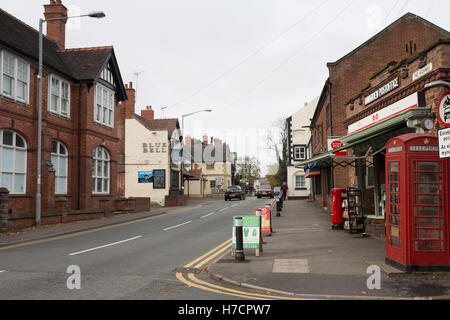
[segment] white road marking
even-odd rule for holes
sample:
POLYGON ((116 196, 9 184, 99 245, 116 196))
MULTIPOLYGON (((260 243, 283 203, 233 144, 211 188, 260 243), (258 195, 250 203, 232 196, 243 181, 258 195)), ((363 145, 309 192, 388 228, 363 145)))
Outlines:
POLYGON ((224 208, 219 211, 222 212, 230 208, 228 207, 224 208))
POLYGON ((233 207, 237 206, 241 203, 238 203, 233 205, 231 206, 233 207))
POLYGON ((0 273, 2 273, 6 272, 6 270, 0 270, 0 273))
POLYGON ((205 218, 213 215, 217 213, 215 212, 213 212, 211 213, 201 217, 201 219, 204 219, 205 218))
POLYGON ((142 237, 143 236, 138 236, 128 239, 124 240, 109 244, 93 248, 77 252, 69 254, 70 256, 74 256, 80 254, 92 251, 100 249, 107 247, 113 246, 119 244, 137 239, 142 237))
POLYGON ((174 226, 164 229, 163 230, 163 231, 167 231, 172 229, 188 224, 193 222, 191 221, 190 221, 174 226))

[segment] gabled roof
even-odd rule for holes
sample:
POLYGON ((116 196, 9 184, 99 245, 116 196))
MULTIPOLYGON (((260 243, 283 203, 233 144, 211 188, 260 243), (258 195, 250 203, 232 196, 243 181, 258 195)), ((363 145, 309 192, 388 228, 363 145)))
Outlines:
POLYGON ((136 114, 135 113, 135 118, 143 125, 148 129, 152 131, 168 131, 170 137, 174 131, 178 129, 180 129, 179 121, 175 118, 171 119, 159 119, 149 120, 143 117, 136 114))
MULTIPOLYGON (((38 62, 39 58, 39 32, 8 13, 0 8, 0 46, 6 48, 10 48, 24 57, 38 62)), ((43 49, 44 65, 49 67, 69 77, 73 77, 71 71, 64 63, 58 53, 59 47, 57 43, 44 36, 43 39, 43 49)))
POLYGON ((327 63, 327 66, 334 66, 338 64, 344 60, 348 57, 354 54, 364 47, 368 44, 374 41, 388 31, 393 27, 403 21, 407 19, 416 19, 426 24, 435 29, 447 34, 450 38, 450 32, 415 14, 409 12, 404 15, 385 28, 374 36, 338 60, 334 62, 327 63))
MULTIPOLYGON (((106 47, 71 49, 61 49, 56 42, 44 36, 43 39, 43 52, 44 66, 75 81, 91 82, 96 80, 100 73, 107 64, 111 63, 116 84, 116 88, 118 95, 118 101, 125 101, 127 98, 119 68, 115 56, 113 46, 106 47)), ((0 47, 6 48, 11 50, 25 58, 33 61, 37 64, 39 60, 39 32, 0 8, 0 47)))

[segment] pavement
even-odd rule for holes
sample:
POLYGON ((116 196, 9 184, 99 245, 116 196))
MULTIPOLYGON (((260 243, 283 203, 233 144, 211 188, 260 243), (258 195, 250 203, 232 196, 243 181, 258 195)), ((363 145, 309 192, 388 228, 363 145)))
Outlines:
POLYGON ((284 203, 284 208, 280 217, 272 216, 274 233, 269 237, 264 237, 263 251, 259 257, 255 257, 255 250, 245 250, 245 262, 236 263, 230 252, 214 263, 209 265, 207 269, 208 276, 216 281, 233 286, 292 296, 299 296, 353 299, 364 298, 399 298, 450 299, 450 273, 422 273, 407 274, 385 264, 385 242, 372 238, 331 229, 331 215, 311 202, 304 200, 289 200, 284 203), (368 266, 379 266, 381 273, 381 289, 368 289, 367 280, 373 274, 368 272, 368 266))
POLYGON ((149 211, 134 213, 119 214, 106 218, 83 221, 79 221, 62 224, 51 225, 38 228, 35 227, 15 232, 10 232, 6 234, 0 234, 0 248, 17 244, 67 235, 95 229, 102 228, 149 218, 170 213, 176 213, 202 207, 202 206, 216 202, 223 199, 212 198, 198 199, 188 199, 188 203, 186 206, 165 208, 167 207, 153 208, 149 211))

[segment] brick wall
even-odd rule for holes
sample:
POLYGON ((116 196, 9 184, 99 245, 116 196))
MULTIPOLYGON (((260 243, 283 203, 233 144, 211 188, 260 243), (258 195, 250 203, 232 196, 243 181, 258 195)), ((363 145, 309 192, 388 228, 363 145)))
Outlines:
MULTIPOLYGON (((384 67, 391 61, 400 61, 411 57, 426 48, 439 39, 449 37, 449 33, 432 25, 413 15, 406 15, 352 52, 334 63, 328 63, 330 88, 324 87, 323 97, 319 103, 317 111, 312 123, 315 128, 312 129, 314 148, 315 154, 327 151, 327 138, 332 132, 332 136, 347 136, 348 117, 362 110, 363 106, 355 102, 353 111, 348 109, 347 102, 359 94, 369 83, 369 78, 384 67), (327 109, 331 101, 332 112, 332 130, 327 125, 327 109), (321 136, 315 138, 314 135, 320 135, 319 130, 323 130, 321 136), (331 100, 327 97, 330 93, 325 90, 331 90, 331 100), (405 49, 408 44, 408 53, 405 49)), ((355 185, 355 169, 349 166, 345 168, 337 167, 334 172, 334 187, 346 187, 355 185)), ((322 191, 322 195, 316 195, 316 202, 330 209, 329 201, 322 191)), ((441 61, 449 62, 450 54, 441 51, 440 56, 441 61)), ((326 188, 327 179, 322 176, 322 189, 326 188)))

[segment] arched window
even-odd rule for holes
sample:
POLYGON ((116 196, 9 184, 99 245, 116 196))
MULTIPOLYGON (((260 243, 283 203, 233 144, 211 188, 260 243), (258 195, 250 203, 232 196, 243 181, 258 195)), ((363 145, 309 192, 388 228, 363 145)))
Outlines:
POLYGON ((93 152, 92 180, 92 192, 96 194, 109 194, 110 188, 110 157, 108 152, 105 148, 101 147, 97 147, 93 152))
POLYGON ((55 170, 55 194, 67 194, 68 176, 68 154, 67 149, 64 144, 58 141, 52 141, 52 150, 51 159, 53 166, 55 170))
POLYGON ((27 155, 27 147, 25 139, 15 132, 8 130, 0 130, 0 181, 1 187, 7 188, 11 194, 26 194, 26 177, 27 155))

